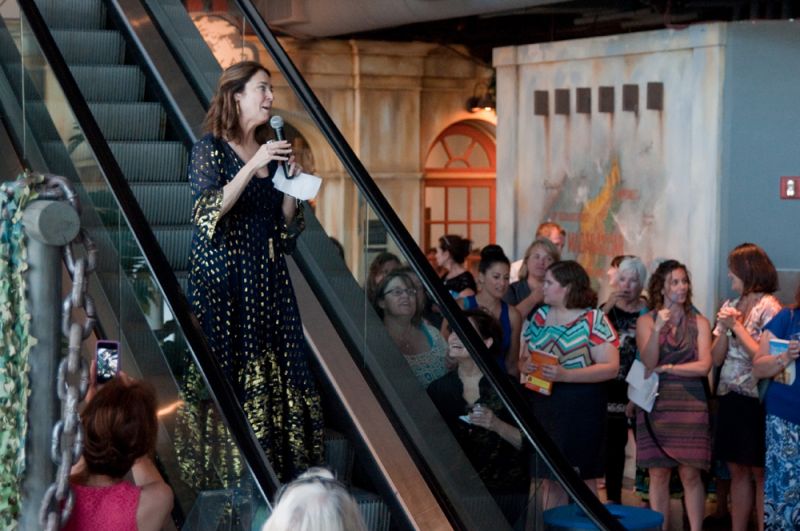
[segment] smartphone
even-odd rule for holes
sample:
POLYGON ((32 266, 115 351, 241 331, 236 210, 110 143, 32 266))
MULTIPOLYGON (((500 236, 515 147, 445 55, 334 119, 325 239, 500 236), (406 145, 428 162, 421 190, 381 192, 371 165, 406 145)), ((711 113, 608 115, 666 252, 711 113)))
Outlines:
POLYGON ((120 355, 119 342, 108 340, 98 340, 96 344, 96 362, 97 368, 96 379, 96 383, 101 384, 108 382, 118 374, 120 367, 120 355))

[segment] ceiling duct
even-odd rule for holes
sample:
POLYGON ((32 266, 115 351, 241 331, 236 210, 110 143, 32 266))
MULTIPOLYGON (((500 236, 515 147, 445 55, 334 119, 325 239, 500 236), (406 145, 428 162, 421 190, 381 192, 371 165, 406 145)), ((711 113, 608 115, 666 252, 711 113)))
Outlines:
POLYGON ((490 14, 513 10, 560 3, 558 0, 259 0, 255 3, 271 28, 281 30, 296 36, 327 37, 362 32, 414 23, 469 16, 490 14))

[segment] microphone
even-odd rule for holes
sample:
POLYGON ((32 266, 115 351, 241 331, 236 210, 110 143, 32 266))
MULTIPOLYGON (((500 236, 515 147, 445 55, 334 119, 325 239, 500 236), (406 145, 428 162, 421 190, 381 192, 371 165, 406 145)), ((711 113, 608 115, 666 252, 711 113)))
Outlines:
MULTIPOLYGON (((285 140, 284 131, 283 129, 284 125, 284 121, 281 116, 277 115, 271 117, 270 121, 270 125, 275 132, 276 140, 281 141, 285 140)), ((280 163, 284 170, 285 176, 287 179, 291 179, 295 176, 289 175, 288 165, 285 161, 281 161, 280 163)))

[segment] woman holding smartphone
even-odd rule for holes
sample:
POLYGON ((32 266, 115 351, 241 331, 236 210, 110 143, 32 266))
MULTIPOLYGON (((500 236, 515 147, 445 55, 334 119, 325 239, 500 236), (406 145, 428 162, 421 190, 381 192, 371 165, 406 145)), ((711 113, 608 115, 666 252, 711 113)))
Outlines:
POLYGON ((711 367, 709 322, 693 308, 691 297, 691 283, 686 266, 675 260, 667 260, 658 266, 649 283, 650 312, 637 319, 636 337, 641 359, 648 371, 655 371, 660 377, 658 396, 650 414, 640 409, 637 415, 637 465, 649 469, 650 482, 649 493, 651 508, 664 514, 664 529, 669 529, 669 482, 672 469, 677 467, 685 495, 685 504, 691 531, 701 531, 705 497, 700 471, 709 469, 710 453, 709 413, 704 381, 711 367))
POLYGON ((83 449, 81 459, 73 468, 70 482, 75 501, 72 512, 63 529, 67 531, 99 530, 110 529, 121 531, 158 531, 162 528, 173 506, 173 492, 161 476, 151 458, 154 453, 158 427, 156 415, 156 399, 152 388, 146 384, 132 380, 122 372, 98 390, 95 385, 97 366, 94 362, 91 369, 92 383, 86 397, 86 406, 81 415, 83 430, 83 449), (124 478, 130 474, 132 483, 124 478))

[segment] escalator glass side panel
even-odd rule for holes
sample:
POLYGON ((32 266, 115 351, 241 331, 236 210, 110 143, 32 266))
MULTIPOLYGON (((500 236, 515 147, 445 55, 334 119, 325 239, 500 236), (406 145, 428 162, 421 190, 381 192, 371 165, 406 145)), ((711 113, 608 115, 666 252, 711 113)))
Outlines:
MULTIPOLYGON (((376 258, 386 259, 390 253, 397 257, 396 265, 387 260, 386 268, 416 262, 418 258, 410 256, 352 177, 325 136, 298 98, 240 12, 232 8, 226 14, 214 13, 226 19, 226 46, 212 44, 218 60, 224 67, 230 59, 225 54, 231 52, 237 60, 246 55, 266 63, 272 72, 275 89, 274 113, 281 113, 287 125, 287 136, 294 141, 295 152, 305 169, 324 178, 323 188, 312 204, 314 211, 295 256, 309 280, 332 319, 336 321, 355 358, 381 394, 391 414, 402 427, 416 449, 421 465, 441 490, 443 502, 454 510, 455 520, 471 528, 480 528, 505 519, 509 526, 519 525, 521 518, 536 518, 543 508, 552 505, 551 485, 547 484, 548 496, 536 498, 542 489, 542 481, 530 481, 529 468, 536 478, 553 477, 541 459, 533 457, 530 442, 524 444, 518 460, 515 447, 505 441, 494 441, 499 453, 513 456, 504 463, 502 458, 497 461, 507 481, 497 481, 487 467, 477 464, 469 449, 470 438, 462 433, 466 422, 443 417, 445 413, 425 391, 433 381, 452 373, 443 372, 443 362, 449 347, 437 323, 420 324, 416 317, 413 332, 400 333, 384 326, 381 306, 392 301, 377 301, 374 292, 377 286, 369 270, 376 258), (393 334, 411 336, 394 341, 393 334), (410 352, 417 346, 426 352, 410 352)), ((423 281, 412 287, 392 289, 417 290, 419 300, 414 303, 431 308, 423 300, 436 298, 423 281)), ((401 185, 410 188, 406 198, 419 197, 418 181, 408 180, 401 185)), ((514 415, 502 412, 506 424, 519 432, 514 415)), ((503 411, 504 403, 488 390, 486 400, 497 403, 498 411, 503 411)), ((200 27, 211 14, 193 13, 192 17, 200 27)), ((389 187, 402 186, 396 181, 387 179, 380 182, 389 187)))
MULTIPOLYGON (((533 519, 551 504, 572 499, 591 510, 590 519, 616 530, 611 518, 531 416, 519 385, 508 381, 500 369, 494 366, 486 348, 445 289, 391 207, 404 208, 404 203, 417 203, 420 196, 418 180, 392 175, 380 180, 381 186, 407 189, 397 205, 390 205, 358 159, 350 158, 353 152, 318 100, 299 85, 296 71, 292 72, 250 13, 244 15, 230 4, 227 12, 192 13, 198 33, 211 18, 220 22, 207 41, 222 67, 245 58, 265 63, 272 73, 275 98, 272 113, 284 116, 286 134, 294 143, 295 155, 307 171, 324 177, 323 188, 311 204, 313 210, 295 256, 331 320, 335 321, 354 358, 374 385, 388 412, 414 449, 420 465, 441 495, 442 503, 451 508, 454 524, 478 529, 504 521, 510 526, 518 524, 520 515, 530 512, 533 519), (425 325, 415 316, 405 330, 381 315, 387 311, 410 312, 411 289, 415 298, 433 300, 467 349, 482 374, 488 400, 495 402, 507 425, 523 439, 520 450, 536 456, 523 459, 529 478, 514 485, 516 509, 510 510, 497 494, 508 486, 494 483, 490 473, 470 455, 464 420, 455 419, 426 392, 432 382, 454 373, 441 370, 442 360, 449 349, 437 321, 425 325), (395 309, 383 294, 376 298, 371 265, 382 252, 397 255, 399 264, 409 264, 418 281, 413 287, 391 286, 389 290, 404 300, 395 309), (558 483, 565 485, 567 494, 554 494, 558 483), (543 452, 550 457, 546 460, 538 456, 543 452)), ((360 138, 361 124, 348 123, 344 107, 357 104, 351 99, 338 99, 325 91, 325 104, 340 122, 348 126, 356 150, 380 144, 381 138, 360 138)), ((148 4, 175 4, 170 0, 148 0, 148 4)), ((381 120, 381 116, 360 116, 360 121, 381 120)), ((467 431, 487 435, 471 425, 467 431)), ((169 16, 186 17, 174 9, 169 16)), ((172 46, 181 55, 180 46, 172 46)))
MULTIPOLYGON (((34 149, 42 154, 42 160, 30 169, 67 176, 76 188, 82 204, 81 224, 98 248, 98 264, 90 288, 107 337, 119 340, 123 347, 121 364, 128 374, 152 382, 158 393, 160 426, 158 455, 168 482, 173 486, 184 529, 208 529, 212 522, 227 529, 252 529, 266 518, 270 507, 232 437, 206 383, 189 353, 185 336, 165 302, 165 297, 142 252, 98 162, 92 146, 86 139, 73 110, 26 19, 17 19, 4 19, 0 34, 2 57, 0 82, 6 83, 13 98, 1 99, 4 110, 16 105, 22 117, 17 136, 30 139, 22 149, 25 157, 34 149)), ((109 122, 100 127, 121 127, 109 122)))

